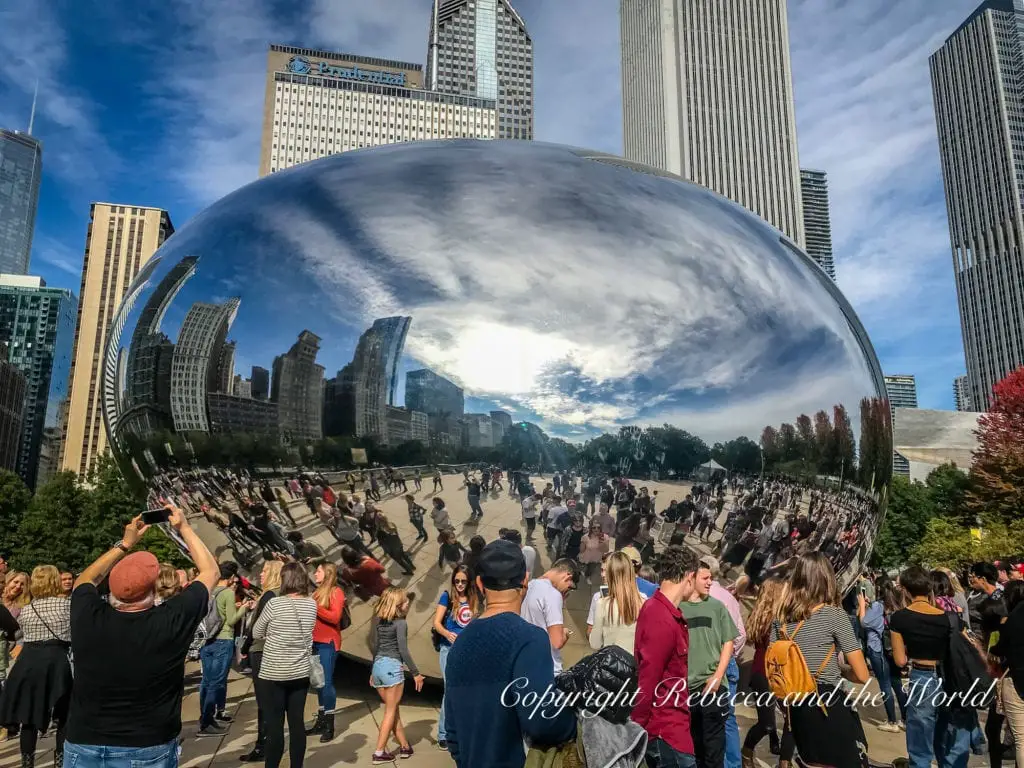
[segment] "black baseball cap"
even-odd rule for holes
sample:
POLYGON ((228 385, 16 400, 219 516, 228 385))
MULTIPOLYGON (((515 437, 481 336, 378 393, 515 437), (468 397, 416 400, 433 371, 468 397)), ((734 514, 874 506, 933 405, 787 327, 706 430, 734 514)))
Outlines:
POLYGON ((526 576, 526 564, 521 548, 512 542, 500 538, 486 545, 482 551, 477 562, 476 571, 485 588, 498 591, 512 589, 521 587, 526 576))

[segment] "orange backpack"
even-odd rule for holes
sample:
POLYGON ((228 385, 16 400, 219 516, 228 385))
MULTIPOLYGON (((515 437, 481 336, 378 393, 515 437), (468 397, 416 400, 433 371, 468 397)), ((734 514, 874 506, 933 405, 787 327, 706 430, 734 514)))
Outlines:
POLYGON ((834 643, 817 671, 812 675, 802 651, 795 641, 795 637, 802 627, 805 621, 800 621, 791 636, 787 636, 784 624, 779 626, 779 639, 769 645, 764 657, 765 671, 770 691, 785 704, 793 703, 793 699, 817 693, 817 679, 832 658, 836 649, 834 643))

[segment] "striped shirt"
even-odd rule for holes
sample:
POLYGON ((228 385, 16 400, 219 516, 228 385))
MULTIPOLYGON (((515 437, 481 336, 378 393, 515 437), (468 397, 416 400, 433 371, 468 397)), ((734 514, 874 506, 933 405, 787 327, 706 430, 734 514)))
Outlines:
POLYGON ((266 605, 253 625, 252 634, 254 639, 265 638, 259 677, 265 680, 288 681, 310 677, 310 661, 313 629, 316 621, 317 603, 311 598, 294 598, 290 596, 273 597, 266 605))
MULTIPOLYGON (((790 622, 786 624, 786 635, 795 641, 803 654, 809 670, 820 685, 833 686, 841 682, 841 672, 838 661, 838 653, 850 654, 855 651, 863 651, 862 646, 855 633, 850 618, 840 607, 825 605, 805 621, 795 638, 792 638, 798 622, 790 622), (819 676, 818 671, 834 645, 836 650, 819 676)), ((779 638, 777 621, 772 627, 770 640, 773 642, 779 638)))
POLYGON ((23 639, 25 643, 53 640, 55 639, 70 643, 71 635, 71 600, 65 597, 59 596, 33 600, 20 611, 19 620, 23 634, 23 639))

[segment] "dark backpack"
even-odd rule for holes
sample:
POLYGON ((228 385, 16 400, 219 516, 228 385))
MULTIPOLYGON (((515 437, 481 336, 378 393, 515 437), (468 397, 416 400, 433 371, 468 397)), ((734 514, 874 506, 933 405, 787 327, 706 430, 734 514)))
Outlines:
POLYGON ((980 709, 987 709, 994 694, 992 690, 993 679, 990 673, 985 659, 979 650, 961 631, 959 615, 948 611, 946 615, 950 625, 950 634, 946 658, 941 665, 944 688, 947 693, 969 694, 966 702, 958 699, 956 708, 961 709, 973 708, 980 709))

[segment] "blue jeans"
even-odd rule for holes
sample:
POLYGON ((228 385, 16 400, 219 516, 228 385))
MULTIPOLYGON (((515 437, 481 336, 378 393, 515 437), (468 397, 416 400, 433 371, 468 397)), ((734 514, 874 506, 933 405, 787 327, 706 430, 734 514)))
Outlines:
POLYGON ((201 649, 200 656, 202 671, 202 678, 199 694, 201 711, 200 727, 205 727, 213 723, 216 711, 225 709, 226 703, 227 680, 235 650, 235 642, 230 639, 219 639, 208 643, 201 649))
MULTIPOLYGON (((440 713, 438 723, 438 733, 437 738, 439 742, 446 740, 445 717, 445 702, 443 693, 440 709, 440 713)), ((439 646, 439 664, 443 683, 445 675, 447 660, 451 646, 443 643, 439 646)))
POLYGON ((176 739, 167 743, 150 747, 110 747, 74 744, 70 742, 64 742, 64 767, 69 768, 178 768, 178 743, 176 739))
MULTIPOLYGON (((725 768, 742 768, 740 736, 734 706, 730 704, 728 717, 725 724, 726 742, 725 768)), ((727 668, 726 675, 730 691, 731 701, 735 701, 738 686, 739 676, 738 665, 734 657, 730 662, 727 668)))
POLYGON ((473 515, 482 517, 483 511, 480 502, 480 496, 468 496, 467 499, 473 515))
POLYGON ((670 746, 660 738, 655 738, 648 742, 646 754, 646 761, 648 768, 694 768, 696 764, 696 756, 679 752, 670 746))
POLYGON ((325 685, 318 691, 319 709, 327 711, 332 711, 336 708, 337 700, 333 676, 337 652, 333 643, 314 642, 313 647, 318 655, 324 671, 325 685))
POLYGON ((943 703, 942 680, 935 671, 910 669, 910 686, 906 710, 907 743, 910 768, 930 768, 933 758, 940 768, 966 768, 970 751, 971 729, 958 726, 950 721, 950 708, 943 703))
POLYGON ((882 695, 887 718, 890 723, 897 723, 896 708, 894 701, 894 693, 899 703, 901 718, 906 721, 906 695, 903 691, 899 680, 894 680, 888 661, 883 651, 876 651, 868 648, 868 661, 875 676, 882 695))

